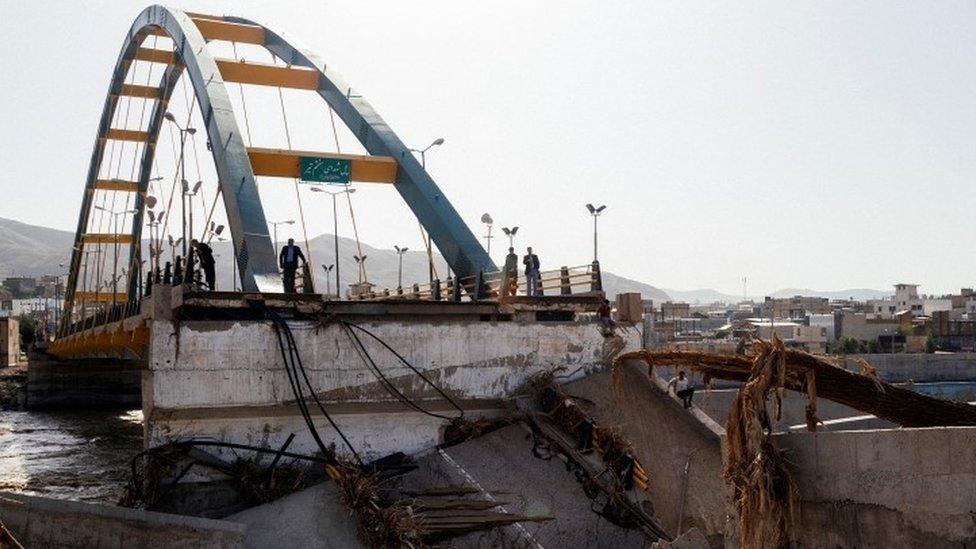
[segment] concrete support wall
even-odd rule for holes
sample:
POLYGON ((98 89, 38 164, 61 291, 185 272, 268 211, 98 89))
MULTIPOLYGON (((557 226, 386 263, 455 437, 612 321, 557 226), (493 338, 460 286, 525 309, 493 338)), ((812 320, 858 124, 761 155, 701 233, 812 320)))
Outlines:
POLYGON ((620 369, 616 396, 610 372, 603 372, 566 385, 566 393, 591 400, 595 405, 585 409, 603 426, 616 427, 633 446, 650 479, 649 495, 654 507, 654 514, 670 534, 676 536, 692 527, 698 527, 714 545, 721 545, 725 535, 728 509, 729 491, 721 479, 723 459, 721 442, 725 431, 699 410, 684 410, 678 401, 665 392, 665 383, 659 378, 648 378, 646 364, 632 361, 620 369))
POLYGON ((912 381, 919 383, 947 381, 976 381, 976 353, 929 354, 919 353, 905 353, 903 354, 880 354, 848 355, 842 359, 842 365, 849 370, 858 371, 857 359, 863 358, 876 369, 883 380, 894 383, 912 381))
POLYGON ((803 547, 976 547, 976 428, 954 428, 901 429, 782 434, 777 436, 778 445, 787 449, 803 503, 797 535, 803 547))
POLYGON ((246 526, 238 523, 180 516, 119 507, 0 492, 0 519, 24 547, 63 547, 147 549, 161 547, 202 548, 244 548, 246 526))
POLYGON ((139 407, 141 400, 142 363, 134 361, 107 359, 91 359, 72 361, 49 360, 32 357, 28 365, 27 404, 29 408, 68 406, 103 407, 139 407))
MULTIPOLYGON (((143 377, 143 404, 148 444, 153 446, 175 438, 209 437, 238 442, 280 445, 292 431, 297 435, 292 451, 312 451, 316 448, 298 413, 272 324, 261 321, 174 321, 153 320, 148 367, 143 377)), ((492 414, 533 375, 558 365, 577 378, 605 367, 617 348, 601 335, 594 322, 485 322, 474 320, 372 320, 358 323, 378 336, 453 397, 471 408, 492 414)), ((347 435, 371 458, 397 451, 415 452, 436 445, 443 421, 420 414, 393 400, 340 325, 318 326, 311 322, 289 322, 311 383, 347 435)), ((440 413, 452 415, 444 400, 390 352, 364 334, 357 333, 379 368, 401 391, 425 407, 439 408, 440 413)), ((336 440, 336 435, 316 410, 317 424, 327 439, 336 440)), ((624 347, 637 347, 635 333, 624 347)))

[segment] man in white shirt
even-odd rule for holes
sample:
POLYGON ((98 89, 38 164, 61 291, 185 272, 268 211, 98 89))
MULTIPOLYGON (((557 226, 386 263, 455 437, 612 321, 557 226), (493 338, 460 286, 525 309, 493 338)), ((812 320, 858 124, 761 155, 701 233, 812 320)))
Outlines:
POLYGON ((676 396, 682 400, 685 409, 690 409, 692 406, 692 400, 694 392, 694 388, 683 370, 678 373, 677 377, 672 378, 668 383, 668 390, 674 388, 676 396))

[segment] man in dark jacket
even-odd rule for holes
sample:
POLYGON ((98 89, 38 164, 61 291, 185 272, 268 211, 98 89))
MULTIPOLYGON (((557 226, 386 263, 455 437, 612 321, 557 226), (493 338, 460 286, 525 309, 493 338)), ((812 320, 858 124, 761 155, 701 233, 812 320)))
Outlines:
POLYGON ((204 273, 205 280, 209 291, 215 291, 215 261, 212 248, 207 244, 194 239, 190 241, 196 253, 196 256, 204 273))
POLYGON ((529 297, 538 295, 538 283, 540 271, 540 262, 538 256, 534 254, 532 248, 528 246, 527 253, 523 258, 523 264, 525 268, 526 282, 526 293, 529 297))
POLYGON ((514 252, 514 248, 510 247, 506 257, 503 272, 502 296, 506 297, 515 296, 518 284, 517 280, 518 278, 517 267, 518 257, 514 252))
POLYGON ((299 265, 299 259, 305 265, 306 260, 300 248, 294 244, 294 239, 288 239, 287 245, 282 248, 279 257, 279 264, 283 271, 283 281, 285 293, 295 293, 295 277, 297 269, 299 265))

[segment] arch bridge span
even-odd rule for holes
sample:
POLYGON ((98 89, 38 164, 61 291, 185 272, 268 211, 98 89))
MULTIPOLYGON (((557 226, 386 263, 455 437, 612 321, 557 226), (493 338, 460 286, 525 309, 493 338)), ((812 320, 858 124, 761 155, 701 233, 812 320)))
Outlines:
MULTIPOLYGON (((196 14, 155 5, 142 10, 129 29, 111 79, 91 157, 66 285, 64 312, 52 353, 76 347, 79 333, 110 320, 108 311, 138 301, 143 261, 143 229, 147 207, 146 200, 159 137, 174 88, 182 75, 189 81, 209 142, 241 280, 244 292, 281 293, 282 289, 276 254, 255 180, 256 176, 301 177, 302 167, 321 159, 345 166, 350 181, 393 184, 459 278, 497 269, 487 253, 432 178, 370 104, 333 69, 308 50, 268 28, 245 18, 196 14), (311 151, 264 149, 246 146, 226 86, 228 82, 308 90, 318 94, 357 138, 368 154, 363 156, 311 151), (122 193, 131 197, 131 223, 108 231, 91 231, 93 214, 97 193, 122 193), (213 40, 261 46, 286 64, 280 65, 214 58, 206 47, 213 40), (135 143, 137 162, 132 180, 104 176, 109 143, 135 143), (148 99, 153 105, 146 125, 137 129, 113 126, 122 97, 148 99), (112 247, 115 266, 110 284, 94 283, 88 268, 88 254, 108 253, 112 247), (147 86, 126 82, 135 60, 164 66, 159 82, 147 86), (147 48, 150 36, 170 37, 173 49, 147 48)), ((104 342, 108 348, 119 348, 115 340, 104 342)), ((135 327, 129 336, 138 340, 140 331, 135 327)))

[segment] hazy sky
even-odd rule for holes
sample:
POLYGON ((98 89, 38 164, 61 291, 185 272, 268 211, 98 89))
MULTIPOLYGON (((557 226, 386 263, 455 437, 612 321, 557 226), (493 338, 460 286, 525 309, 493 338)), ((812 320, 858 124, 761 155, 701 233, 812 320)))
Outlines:
MULTIPOLYGON (((592 254, 591 225, 584 203, 607 204, 601 223, 600 257, 606 269, 668 289, 710 288, 741 293, 741 277, 748 276, 750 295, 788 286, 833 289, 856 287, 888 288, 894 282, 919 282, 923 292, 942 292, 974 284, 974 253, 976 86, 976 2, 769 2, 765 3, 631 2, 263 2, 176 1, 172 5, 192 11, 238 14, 287 32, 335 66, 408 144, 420 147, 440 136, 447 142, 427 155, 431 173, 469 225, 481 236, 480 215, 490 211, 498 226, 520 225, 517 246, 533 245, 547 267, 588 262, 592 254)), ((92 144, 110 75, 129 24, 144 6, 143 2, 0 2, 0 216, 74 231, 92 144)), ((361 184, 354 198, 361 239, 373 245, 421 247, 416 221, 391 187, 361 184)), ((294 147, 334 148, 326 109, 300 91, 284 95, 294 147)), ((255 146, 286 146, 280 106, 268 90, 245 90, 255 146)), ((290 180, 259 180, 268 219, 298 219, 293 184, 290 180)), ((321 197, 302 191, 310 234, 332 232, 331 207, 321 197)), ((352 235, 346 213, 339 232, 352 235)), ((343 152, 356 150, 346 134, 343 152)), ((281 234, 298 236, 297 224, 281 234)), ((500 261, 501 238, 492 253, 500 261)), ((160 155, 173 146, 161 140, 160 155)), ((211 162, 202 147, 200 163, 211 162)))

